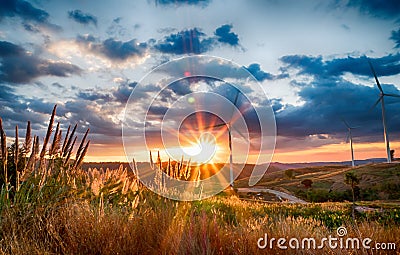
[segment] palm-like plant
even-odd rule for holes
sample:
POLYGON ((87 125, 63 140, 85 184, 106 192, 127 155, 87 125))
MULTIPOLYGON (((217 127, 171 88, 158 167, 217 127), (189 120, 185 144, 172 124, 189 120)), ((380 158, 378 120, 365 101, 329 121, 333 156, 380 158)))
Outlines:
POLYGON ((355 190, 356 186, 360 183, 360 178, 358 177, 357 176, 354 171, 350 171, 345 173, 345 177, 344 182, 349 185, 351 186, 352 192, 352 197, 353 201, 352 208, 352 215, 353 221, 355 218, 355 190))

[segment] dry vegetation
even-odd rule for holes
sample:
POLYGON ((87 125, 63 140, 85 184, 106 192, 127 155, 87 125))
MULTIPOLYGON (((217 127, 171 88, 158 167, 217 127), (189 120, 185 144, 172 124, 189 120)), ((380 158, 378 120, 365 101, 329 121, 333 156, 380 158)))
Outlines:
MULTIPOLYGON (((29 155, 24 148, 15 153, 17 146, 2 149, 2 186, 0 196, 0 253, 7 254, 254 254, 262 252, 271 252, 270 248, 261 252, 257 246, 257 240, 265 234, 277 238, 281 237, 292 238, 313 237, 317 240, 331 235, 335 236, 337 227, 346 225, 349 237, 368 237, 377 242, 393 242, 400 247, 400 212, 398 208, 391 207, 381 212, 358 214, 356 223, 351 220, 351 203, 331 203, 300 205, 241 201, 237 196, 221 194, 213 198, 194 202, 179 202, 160 197, 141 186, 128 169, 121 167, 115 170, 105 169, 95 169, 83 170, 79 168, 86 151, 85 135, 77 151, 75 160, 71 160, 72 152, 76 138, 72 138, 76 128, 64 140, 64 145, 61 146, 61 132, 57 126, 52 146, 42 145, 42 152, 39 156, 38 138, 34 138, 33 149, 29 155), (7 162, 9 152, 22 156, 7 162), (25 176, 20 179, 14 177, 25 176)), ((322 250, 294 250, 282 251, 275 247, 272 253, 279 254, 348 254, 350 250, 331 250, 327 247, 322 250)), ((51 133, 55 110, 47 133, 51 133)), ((358 250, 353 254, 362 254, 366 250, 358 250)), ((2 137, 6 138, 2 128, 2 137)))

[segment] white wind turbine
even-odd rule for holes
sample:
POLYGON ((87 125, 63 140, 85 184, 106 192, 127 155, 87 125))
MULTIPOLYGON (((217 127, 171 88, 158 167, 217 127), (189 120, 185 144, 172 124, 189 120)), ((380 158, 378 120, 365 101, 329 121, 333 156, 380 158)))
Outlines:
MULTIPOLYGON (((240 136, 241 136, 246 140, 250 138, 248 138, 236 128, 232 126, 233 113, 232 111, 232 115, 229 121, 230 122, 209 126, 205 128, 215 128, 227 126, 228 134, 229 154, 230 174, 230 184, 233 189, 234 184, 233 169, 233 164, 232 145, 232 128, 236 130, 240 136)), ((238 89, 237 91, 233 105, 235 107, 237 107, 237 103, 240 91, 238 89)), ((250 146, 251 147, 252 147, 251 143, 250 146)))
POLYGON ((351 154, 352 162, 352 167, 355 167, 354 155, 353 146, 353 142, 352 129, 358 128, 356 127, 352 127, 343 119, 342 118, 343 123, 344 123, 348 130, 348 133, 346 141, 349 141, 350 143, 351 154))
POLYGON ((368 58, 368 62, 375 79, 377 86, 380 91, 380 95, 378 99, 374 105, 371 107, 374 108, 380 101, 381 103, 382 113, 382 117, 384 133, 384 137, 386 146, 387 156, 387 162, 391 164, 390 148, 389 139, 386 125, 385 112, 384 96, 395 97, 400 97, 400 95, 384 93, 384 92, 377 77, 376 73, 369 59, 368 58))

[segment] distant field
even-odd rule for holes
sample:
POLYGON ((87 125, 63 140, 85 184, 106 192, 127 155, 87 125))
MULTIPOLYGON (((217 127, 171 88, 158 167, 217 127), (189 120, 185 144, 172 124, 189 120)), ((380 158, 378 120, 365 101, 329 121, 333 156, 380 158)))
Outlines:
MULTIPOLYGON (((353 168, 346 166, 337 165, 333 166, 321 166, 282 170, 278 171, 268 172, 257 185, 290 193, 309 201, 316 199, 320 201, 336 201, 351 200, 350 187, 344 183, 344 174, 349 171, 353 171, 360 179, 358 199, 370 201, 373 200, 400 200, 400 163, 393 163, 391 164, 383 163, 377 164, 370 164, 359 166, 353 168), (306 188, 301 182, 309 178, 312 182, 311 188, 306 188)), ((248 179, 245 178, 235 182, 235 187, 248 187, 248 179)))

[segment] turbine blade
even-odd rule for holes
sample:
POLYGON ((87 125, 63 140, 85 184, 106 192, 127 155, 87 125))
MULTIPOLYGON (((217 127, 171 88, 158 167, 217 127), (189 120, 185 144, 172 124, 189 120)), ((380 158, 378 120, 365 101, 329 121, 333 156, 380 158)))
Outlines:
POLYGON ((236 106, 238 99, 240 91, 237 89, 236 88, 237 91, 234 102, 234 106, 236 106))
POLYGON ((381 93, 384 93, 381 86, 376 74, 375 70, 374 69, 370 60, 368 58, 368 62, 370 67, 375 79, 377 85, 379 90, 380 90, 381 93))
POLYGON ((400 97, 400 95, 394 94, 386 94, 385 92, 384 96, 398 97, 400 97))
POLYGON ((370 109, 369 112, 371 112, 382 99, 382 94, 370 109))
POLYGON ((348 131, 347 136, 345 141, 347 142, 345 143, 349 143, 350 133, 348 131))
POLYGON ((220 123, 222 124, 218 124, 205 127, 203 129, 217 128, 225 126, 227 126, 227 124, 225 123, 220 123))
POLYGON ((344 123, 347 128, 350 128, 349 124, 343 119, 345 118, 341 118, 342 122, 344 123))
POLYGON ((234 126, 231 127, 246 141, 249 141, 249 144, 250 148, 254 149, 258 149, 251 143, 250 138, 251 137, 247 137, 240 131, 234 126))

